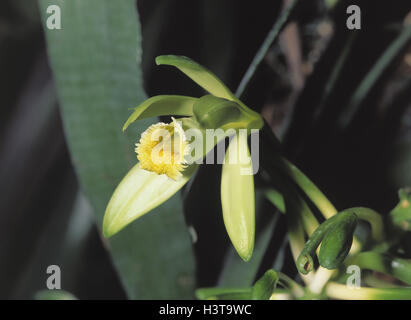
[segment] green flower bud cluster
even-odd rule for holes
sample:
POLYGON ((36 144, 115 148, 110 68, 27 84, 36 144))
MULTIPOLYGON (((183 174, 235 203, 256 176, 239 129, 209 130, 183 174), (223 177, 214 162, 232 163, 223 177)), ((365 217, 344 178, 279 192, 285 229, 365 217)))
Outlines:
POLYGON ((350 210, 346 211, 343 211, 327 220, 316 229, 307 241, 296 262, 298 270, 303 274, 307 274, 314 269, 314 263, 313 256, 315 255, 317 248, 321 245, 318 257, 320 265, 328 269, 336 269, 346 258, 350 250, 353 240, 354 232, 357 225, 358 218, 356 214, 350 210))

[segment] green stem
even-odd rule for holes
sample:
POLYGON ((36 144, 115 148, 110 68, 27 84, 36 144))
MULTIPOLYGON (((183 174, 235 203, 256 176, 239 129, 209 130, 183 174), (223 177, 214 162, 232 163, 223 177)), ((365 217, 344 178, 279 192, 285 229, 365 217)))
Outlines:
POLYGON ((287 213, 286 212, 285 204, 283 195, 277 190, 273 188, 268 188, 264 193, 265 197, 270 201, 273 206, 277 208, 277 210, 281 212, 283 214, 287 213))
POLYGON ((289 161, 283 157, 282 160, 283 167, 289 176, 304 192, 317 207, 321 212, 324 216, 327 219, 335 215, 338 211, 328 199, 321 191, 305 174, 289 161))
POLYGON ((327 101, 334 89, 337 81, 338 80, 342 70, 343 70, 355 39, 356 39, 358 33, 352 33, 348 39, 346 44, 343 49, 335 64, 335 66, 332 71, 328 79, 324 89, 323 93, 316 109, 313 116, 313 120, 314 122, 318 121, 320 116, 323 112, 327 101))
POLYGON ((251 288, 226 288, 214 287, 212 288, 201 288, 196 290, 195 294, 198 299, 203 300, 233 299, 250 299, 251 293, 251 288))
POLYGON ((366 221, 370 223, 371 229, 371 235, 374 240, 378 243, 382 242, 384 239, 384 229, 383 220, 381 215, 375 211, 369 208, 363 207, 356 207, 344 210, 345 211, 347 211, 355 213, 358 217, 358 218, 366 221))
MULTIPOLYGON (((269 199, 274 205, 278 205, 280 192, 281 192, 285 206, 286 215, 289 239, 291 250, 295 261, 304 247, 305 243, 305 235, 304 228, 309 235, 319 226, 318 222, 303 198, 298 193, 295 187, 287 178, 284 174, 275 167, 271 165, 267 165, 266 168, 267 172, 271 179, 271 182, 279 191, 272 189, 271 196, 275 195, 275 199, 269 199)), ((302 275, 303 280, 307 283, 311 282, 312 275, 302 275)))
POLYGON ((277 291, 273 292, 269 300, 293 300, 293 296, 286 290, 275 290, 277 291))
POLYGON ((406 259, 396 258, 370 251, 371 252, 364 252, 357 255, 350 259, 347 263, 351 265, 358 265, 362 269, 366 269, 376 271, 385 274, 390 275, 400 280, 409 285, 411 285, 411 261, 406 259))
POLYGON ((382 288, 384 289, 376 288, 351 288, 344 284, 340 284, 332 282, 327 284, 325 290, 327 295, 331 298, 349 300, 411 300, 411 288, 382 288))
POLYGON ((406 26, 385 51, 365 77, 354 92, 338 124, 341 129, 346 128, 357 113, 359 112, 360 106, 371 89, 397 55, 411 39, 411 26, 406 26))
POLYGON ((403 287, 403 285, 395 284, 394 284, 388 279, 381 278, 381 276, 377 274, 378 275, 376 275, 369 273, 371 274, 364 275, 366 276, 362 278, 365 280, 361 280, 365 285, 367 287, 384 288, 403 287))
MULTIPOLYGON (((303 249, 305 244, 305 234, 303 224, 303 220, 299 209, 294 197, 287 194, 285 198, 286 210, 286 215, 290 245, 294 260, 296 261, 300 253, 303 249)), ((303 274, 302 278, 308 285, 311 281, 312 275, 303 274)))
POLYGON ((295 298, 299 298, 303 296, 304 294, 304 290, 302 286, 282 272, 278 272, 278 274, 280 282, 281 282, 285 283, 288 288, 291 292, 295 298))
MULTIPOLYGON (((337 210, 324 194, 305 174, 289 161, 285 158, 281 158, 281 166, 286 173, 304 192, 317 207, 326 219, 328 219, 334 216, 339 212, 337 210)), ((351 253, 355 253, 359 251, 361 247, 361 245, 356 237, 354 237, 351 253)))
POLYGON ((324 268, 320 266, 317 270, 309 286, 309 290, 313 293, 316 294, 320 294, 327 283, 331 277, 335 274, 335 270, 331 270, 324 268))
MULTIPOLYGON (((305 201, 298 193, 295 189, 291 191, 289 188, 289 191, 295 198, 298 205, 304 228, 309 237, 319 225, 318 221, 315 217, 313 213, 305 201)), ((266 198, 282 213, 285 214, 286 210, 283 195, 275 189, 270 188, 265 191, 266 198)))

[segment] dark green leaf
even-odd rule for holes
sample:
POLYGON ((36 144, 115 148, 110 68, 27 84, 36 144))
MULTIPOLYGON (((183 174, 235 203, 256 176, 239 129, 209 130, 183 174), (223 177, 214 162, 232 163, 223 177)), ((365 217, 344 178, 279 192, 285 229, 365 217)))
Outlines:
MULTIPOLYGON (((91 203, 97 217, 97 223, 101 225, 105 208, 113 191, 127 171, 134 166, 137 161, 132 148, 139 136, 153 121, 142 120, 124 135, 121 131, 122 126, 129 114, 129 107, 136 105, 146 98, 142 86, 140 64, 141 44, 140 28, 134 0, 115 1, 103 0, 80 1, 41 0, 39 5, 46 22, 46 8, 54 3, 61 7, 62 30, 49 30, 45 27, 47 37, 49 53, 56 80, 66 134, 73 162, 82 186, 91 203)), ((180 196, 177 194, 163 205, 155 209, 152 213, 126 229, 115 237, 107 244, 123 284, 130 298, 187 298, 192 296, 193 274, 194 265, 189 238, 184 225, 180 196)))

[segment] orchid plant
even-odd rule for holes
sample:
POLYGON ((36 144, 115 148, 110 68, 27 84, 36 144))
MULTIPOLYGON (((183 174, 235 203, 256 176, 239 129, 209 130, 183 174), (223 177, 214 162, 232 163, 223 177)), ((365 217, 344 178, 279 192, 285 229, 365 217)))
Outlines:
POLYGON ((193 176, 203 157, 231 132, 234 136, 229 145, 224 163, 221 184, 221 193, 224 222, 229 236, 239 255, 246 261, 251 257, 254 245, 255 222, 253 174, 243 175, 243 171, 252 171, 252 160, 245 164, 238 161, 229 161, 228 157, 238 151, 237 158, 249 157, 249 150, 247 144, 247 134, 235 134, 240 128, 251 134, 251 130, 262 129, 263 123, 261 116, 243 104, 214 74, 188 58, 168 55, 156 57, 157 65, 171 65, 179 69, 210 93, 200 98, 172 95, 163 95, 150 98, 137 107, 124 125, 123 130, 135 121, 149 117, 170 115, 183 117, 168 124, 160 122, 149 127, 142 135, 135 149, 139 161, 124 178, 115 191, 107 207, 103 224, 103 232, 106 237, 112 236, 133 221, 168 199, 184 186, 193 176), (199 152, 190 149, 186 132, 194 129, 194 136, 206 137, 206 130, 215 130, 216 137, 211 144, 204 144, 199 152), (189 162, 185 159, 191 152, 195 153, 189 162))
POLYGON ((248 144, 250 135, 261 132, 260 146, 264 153, 261 160, 262 172, 261 179, 265 181, 265 197, 287 218, 290 247, 299 273, 299 279, 295 279, 275 270, 269 270, 250 288, 205 288, 197 290, 197 298, 202 299, 294 299, 331 298, 346 299, 411 298, 411 289, 403 285, 411 285, 411 262, 400 255, 411 250, 403 243, 411 229, 411 192, 407 189, 400 190, 400 203, 385 217, 369 208, 359 207, 338 210, 308 177, 282 155, 281 145, 270 129, 265 126, 262 117, 243 103, 210 71, 186 57, 168 55, 156 57, 156 65, 169 65, 177 68, 206 90, 209 94, 199 98, 175 95, 160 95, 148 99, 138 106, 124 124, 124 131, 134 122, 148 117, 173 116, 170 123, 159 122, 150 126, 141 136, 135 147, 138 162, 123 179, 114 192, 107 206, 103 223, 104 237, 111 237, 132 222, 169 199, 191 179, 206 155, 227 138, 231 138, 223 162, 221 182, 221 205, 225 227, 235 250, 244 261, 248 261, 253 253, 255 234, 255 199, 253 161, 248 144), (367 279, 367 287, 353 289, 346 285, 347 276, 345 270, 351 265, 388 275, 400 282, 385 281, 371 273, 367 279), (192 148, 191 141, 199 136, 204 141, 208 129, 218 132, 211 143, 202 144, 200 148, 192 148), (369 226, 368 237, 358 237, 356 233, 360 224, 365 221, 369 226), (229 161, 233 153, 237 161, 229 161), (250 161, 238 161, 242 157, 250 161))

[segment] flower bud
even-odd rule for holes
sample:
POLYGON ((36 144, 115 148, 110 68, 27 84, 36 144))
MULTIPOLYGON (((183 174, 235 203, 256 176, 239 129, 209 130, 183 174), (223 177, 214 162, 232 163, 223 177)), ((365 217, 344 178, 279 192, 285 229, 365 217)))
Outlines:
POLYGON ((221 198, 223 218, 226 229, 232 243, 238 254, 243 260, 247 261, 251 258, 254 247, 255 233, 255 210, 254 179, 253 175, 247 174, 243 174, 244 171, 252 172, 252 165, 251 161, 247 164, 241 163, 240 159, 250 157, 247 142, 247 137, 244 135, 235 135, 232 139, 227 150, 222 170, 221 185, 221 198), (232 153, 238 155, 236 163, 230 163, 230 158, 232 153))
POLYGON ((279 278, 277 272, 274 270, 270 269, 255 283, 252 289, 252 293, 251 296, 253 300, 268 300, 271 296, 278 282, 279 278))
POLYGON ((248 115, 244 113, 236 102, 213 96, 214 95, 205 95, 197 100, 193 107, 194 117, 201 127, 208 129, 215 129, 220 128, 224 129, 231 128, 246 128, 250 120, 248 115))
POLYGON ((296 264, 298 271, 305 275, 312 271, 314 267, 314 262, 313 258, 319 245, 321 244, 321 246, 318 258, 319 258, 320 265, 328 269, 333 269, 337 268, 339 264, 343 262, 347 255, 351 247, 353 239, 353 234, 357 224, 357 215, 353 213, 352 208, 337 214, 323 222, 311 235, 297 259, 296 264))
POLYGON ((354 212, 342 212, 338 214, 338 219, 329 228, 325 234, 321 244, 319 255, 319 261, 320 265, 328 269, 336 269, 344 261, 350 250, 352 244, 354 231, 357 225, 357 221, 358 219, 354 212))

